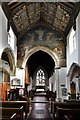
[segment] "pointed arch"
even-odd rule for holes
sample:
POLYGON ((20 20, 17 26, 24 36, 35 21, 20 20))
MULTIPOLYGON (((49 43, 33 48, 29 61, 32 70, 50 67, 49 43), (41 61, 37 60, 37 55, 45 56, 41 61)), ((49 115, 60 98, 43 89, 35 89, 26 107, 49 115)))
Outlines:
POLYGON ((51 50, 48 48, 42 46, 38 46, 36 47, 35 47, 29 50, 25 56, 24 56, 22 64, 22 67, 25 68, 27 61, 31 55, 38 51, 40 51, 40 50, 50 55, 54 61, 55 63, 55 67, 59 67, 59 59, 57 55, 51 50))
POLYGON ((7 47, 7 48, 4 49, 1 56, 1 59, 7 61, 9 63, 10 69, 10 73, 11 75, 15 74, 15 62, 14 55, 11 49, 7 47), (4 58, 4 56, 5 56, 5 57, 4 58))
POLYGON ((76 74, 76 78, 79 73, 80 75, 80 65, 76 63, 72 63, 72 65, 71 65, 67 75, 67 77, 69 77, 71 81, 76 74))

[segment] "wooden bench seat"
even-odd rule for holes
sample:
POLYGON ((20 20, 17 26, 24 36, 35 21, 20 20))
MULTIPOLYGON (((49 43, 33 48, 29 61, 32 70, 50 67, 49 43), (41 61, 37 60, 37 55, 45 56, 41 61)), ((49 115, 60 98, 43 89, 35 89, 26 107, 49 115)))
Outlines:
POLYGON ((15 112, 17 116, 17 117, 21 119, 19 120, 23 120, 23 106, 19 108, 10 108, 4 107, 0 107, 0 112, 2 112, 2 118, 6 118, 4 117, 8 118, 14 114, 15 112))
POLYGON ((71 109, 71 108, 59 108, 59 107, 57 107, 56 115, 55 118, 59 118, 59 120, 61 120, 66 117, 64 117, 66 115, 66 116, 69 116, 67 117, 69 119, 70 118, 70 120, 74 120, 74 118, 76 118, 76 120, 79 120, 80 119, 80 109, 71 109), (61 118, 61 119, 60 118, 61 118))
POLYGON ((8 116, 2 116, 0 119, 1 120, 17 120, 21 118, 18 116, 17 115, 15 112, 14 114, 10 116, 6 115, 8 116))
POLYGON ((64 120, 80 120, 80 118, 77 116, 71 117, 73 116, 65 115, 64 118, 64 120))
POLYGON ((70 118, 66 115, 64 115, 64 120, 70 120, 70 118))
POLYGON ((57 109, 57 107, 62 108, 67 108, 76 109, 80 109, 80 103, 78 102, 69 102, 71 103, 67 102, 52 102, 52 113, 54 117, 57 109))
POLYGON ((12 107, 18 108, 22 106, 23 106, 23 111, 25 112, 25 116, 27 119, 27 115, 29 112, 29 102, 27 101, 2 101, 2 103, 0 103, 0 106, 10 108, 14 108, 12 107))

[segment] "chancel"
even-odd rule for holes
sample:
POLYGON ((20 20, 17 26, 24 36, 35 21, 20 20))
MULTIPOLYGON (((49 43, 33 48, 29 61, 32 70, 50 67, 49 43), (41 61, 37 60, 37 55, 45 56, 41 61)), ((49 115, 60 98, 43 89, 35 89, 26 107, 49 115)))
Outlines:
POLYGON ((41 1, 33 1, 35 2, 29 1, 9 0, 8 2, 4 1, 5 2, 0 2, 0 120, 80 120, 80 0, 65 0, 49 1, 45 0, 41 1))

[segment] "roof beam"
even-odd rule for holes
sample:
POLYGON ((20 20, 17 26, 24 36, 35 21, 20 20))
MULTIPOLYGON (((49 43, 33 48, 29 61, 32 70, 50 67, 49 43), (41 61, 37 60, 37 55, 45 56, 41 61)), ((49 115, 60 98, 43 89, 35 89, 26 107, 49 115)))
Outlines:
POLYGON ((2 2, 2 8, 7 18, 9 19, 10 15, 11 12, 9 7, 7 3, 6 2, 2 2))
POLYGON ((62 9, 65 10, 70 16, 72 13, 72 9, 67 6, 62 2, 58 3, 60 4, 62 9))
POLYGON ((68 7, 68 8, 73 9, 73 8, 75 4, 74 2, 65 2, 63 3, 62 1, 62 5, 63 4, 68 7))
POLYGON ((9 5, 10 9, 13 10, 17 7, 23 3, 18 2, 15 2, 14 6, 13 4, 9 5))
POLYGON ((43 23, 47 25, 47 27, 48 25, 50 29, 51 27, 54 31, 55 30, 63 36, 64 36, 64 32, 60 30, 54 26, 43 19, 43 23))
POLYGON ((65 33, 66 38, 70 30, 74 23, 73 23, 75 20, 77 16, 80 11, 80 2, 76 2, 75 6, 72 12, 72 16, 71 14, 70 19, 68 26, 67 24, 67 28, 65 32, 65 33))

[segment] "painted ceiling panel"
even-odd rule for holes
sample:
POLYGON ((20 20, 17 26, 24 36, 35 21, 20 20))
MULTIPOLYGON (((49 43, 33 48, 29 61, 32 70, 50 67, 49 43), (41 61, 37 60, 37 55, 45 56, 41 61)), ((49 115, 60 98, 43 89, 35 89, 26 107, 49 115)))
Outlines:
MULTIPOLYGON (((17 30, 18 35, 20 35, 24 30, 23 35, 28 29, 32 29, 33 26, 37 24, 36 23, 42 22, 43 24, 47 23, 46 24, 51 26, 51 28, 55 28, 57 30, 58 28, 58 32, 60 32, 61 34, 61 32, 65 33, 70 25, 70 20, 73 20, 74 19, 73 12, 77 12, 76 11, 77 8, 76 5, 78 3, 74 2, 13 2, 14 0, 12 1, 7 3, 8 8, 7 6, 6 10, 7 8, 9 13, 9 17, 10 23, 11 21, 17 30), (74 10, 75 8, 75 11, 74 10)), ((5 6, 5 3, 4 4, 5 6)))

